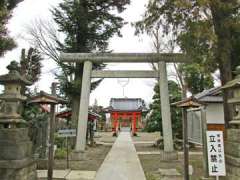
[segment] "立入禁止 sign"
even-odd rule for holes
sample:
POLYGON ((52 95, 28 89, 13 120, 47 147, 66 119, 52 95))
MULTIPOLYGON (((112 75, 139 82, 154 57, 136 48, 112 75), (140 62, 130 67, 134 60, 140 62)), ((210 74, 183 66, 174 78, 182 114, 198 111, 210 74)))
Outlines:
POLYGON ((209 175, 212 176, 225 176, 226 174, 225 164, 224 149, 223 136, 223 132, 221 131, 207 131, 207 141, 208 159, 208 163, 209 175))

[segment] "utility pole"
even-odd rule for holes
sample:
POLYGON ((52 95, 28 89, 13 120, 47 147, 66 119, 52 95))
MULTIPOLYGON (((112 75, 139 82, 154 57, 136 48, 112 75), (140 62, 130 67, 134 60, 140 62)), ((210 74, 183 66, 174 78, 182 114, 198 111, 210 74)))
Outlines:
MULTIPOLYGON (((53 178, 53 172, 54 156, 54 140, 55 124, 55 105, 53 102, 50 106, 50 117, 51 115, 50 122, 50 129, 49 146, 48 163, 48 180, 52 180, 53 178)), ((51 90, 52 95, 55 96, 56 94, 56 84, 58 83, 52 83, 51 90)))

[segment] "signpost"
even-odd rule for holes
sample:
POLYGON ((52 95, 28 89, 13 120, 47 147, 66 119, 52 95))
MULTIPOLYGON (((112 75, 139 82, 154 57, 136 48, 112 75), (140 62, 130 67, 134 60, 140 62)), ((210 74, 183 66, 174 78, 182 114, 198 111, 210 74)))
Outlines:
POLYGON ((75 137, 76 135, 76 129, 61 129, 63 130, 58 130, 58 137, 75 137))
POLYGON ((71 137, 76 137, 76 129, 61 129, 63 130, 58 130, 58 137, 64 137, 66 138, 67 154, 67 170, 69 167, 69 147, 68 138, 71 137))
POLYGON ((223 133, 222 131, 221 131, 207 131, 207 141, 208 159, 208 165, 209 175, 212 176, 216 176, 216 179, 219 179, 219 176, 226 176, 225 160, 224 153, 223 133))

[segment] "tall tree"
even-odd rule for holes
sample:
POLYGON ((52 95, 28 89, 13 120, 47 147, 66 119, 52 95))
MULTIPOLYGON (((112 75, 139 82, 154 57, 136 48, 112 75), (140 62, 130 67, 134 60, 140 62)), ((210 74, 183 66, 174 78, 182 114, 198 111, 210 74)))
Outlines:
POLYGON ((7 24, 9 19, 10 19, 13 8, 15 8, 18 3, 22 1, 23 0, 0 0, 0 56, 1 56, 7 51, 13 49, 16 45, 14 41, 10 36, 9 38, 8 31, 6 25, 7 24))
POLYGON ((206 89, 208 89, 214 87, 214 84, 213 77, 211 74, 211 73, 204 71, 204 69, 201 64, 197 63, 192 63, 194 64, 180 64, 178 65, 178 69, 181 73, 182 77, 184 80, 185 86, 187 90, 193 94, 196 94, 201 92, 206 89))
MULTIPOLYGON (((41 73, 42 64, 41 63, 42 59, 43 59, 41 55, 37 50, 33 48, 29 48, 28 52, 27 50, 27 53, 25 49, 22 49, 21 53, 20 66, 19 70, 21 75, 25 77, 31 82, 33 83, 33 84, 39 80, 41 73)), ((23 86, 22 86, 21 90, 21 94, 26 95, 27 93, 28 95, 30 91, 27 87, 23 86)))
MULTIPOLYGON (((123 19, 116 14, 116 9, 119 13, 124 10, 126 5, 130 3, 130 0, 124 0, 120 1, 116 0, 65 0, 57 7, 52 10, 54 20, 58 26, 58 30, 64 34, 65 38, 63 43, 58 42, 58 50, 63 52, 72 53, 77 53, 83 52, 85 53, 97 51, 102 52, 107 51, 108 41, 114 34, 118 34, 120 37, 120 29, 124 24, 123 19)), ((74 83, 70 84, 72 88, 71 96, 72 102, 72 118, 73 122, 76 122, 80 104, 79 105, 81 83, 82 83, 83 64, 77 64, 73 71, 74 71, 74 83)), ((94 68, 99 69, 105 66, 102 64, 94 64, 94 68)))
MULTIPOLYGON (((144 27, 150 27, 157 23, 161 23, 165 34, 168 34, 170 27, 177 38, 178 43, 182 50, 192 57, 194 61, 203 64, 205 68, 211 71, 218 69, 220 70, 220 77, 223 85, 228 81, 232 79, 232 71, 235 65, 239 63, 238 57, 239 52, 233 49, 238 47, 237 39, 238 41, 240 23, 239 18, 239 4, 237 0, 220 0, 216 1, 212 0, 195 0, 191 1, 185 0, 150 0, 143 20, 140 24, 144 27)), ((227 103, 227 98, 231 95, 224 91, 224 102, 225 120, 227 124, 231 117, 229 115, 229 109, 227 103)))
MULTIPOLYGON (((146 129, 148 132, 161 131, 162 133, 162 123, 161 112, 158 110, 161 109, 160 104, 160 98, 159 85, 157 82, 154 88, 153 102, 150 105, 150 115, 147 119, 146 129)), ((171 118, 174 123, 173 124, 173 132, 174 136, 180 138, 182 135, 182 130, 181 126, 182 122, 181 117, 181 111, 179 108, 173 107, 171 109, 171 118)), ((173 103, 181 100, 181 90, 179 86, 176 82, 170 80, 169 82, 168 80, 169 91, 170 103, 173 103)))
POLYGON ((26 52, 25 48, 24 50, 23 48, 21 53, 20 68, 20 74, 26 77, 29 81, 33 82, 33 83, 38 81, 41 73, 41 66, 42 68, 41 62, 43 59, 41 55, 37 50, 33 48, 28 48, 30 49, 26 52))

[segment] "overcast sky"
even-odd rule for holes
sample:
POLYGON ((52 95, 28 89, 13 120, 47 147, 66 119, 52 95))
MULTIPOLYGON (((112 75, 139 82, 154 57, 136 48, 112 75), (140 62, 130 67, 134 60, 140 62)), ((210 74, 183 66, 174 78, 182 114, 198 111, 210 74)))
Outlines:
MULTIPOLYGON (((26 25, 30 24, 37 18, 47 19, 52 18, 48 9, 62 1, 58 0, 43 0, 39 1, 33 0, 23 0, 14 11, 13 16, 8 25, 11 36, 17 41, 19 47, 8 53, 0 60, 0 74, 7 73, 6 67, 12 59, 19 61, 20 53, 22 48, 28 48, 29 46, 28 42, 22 38, 24 35, 26 25)), ((151 40, 145 35, 138 37, 134 36, 134 28, 129 24, 132 22, 139 20, 144 11, 144 6, 148 0, 132 0, 132 3, 122 15, 126 21, 130 22, 128 25, 124 26, 121 30, 123 37, 113 37, 110 41, 109 49, 111 49, 115 52, 152 52, 151 40)), ((110 98, 123 97, 123 92, 121 84, 118 79, 104 79, 104 80, 91 95, 90 104, 92 104, 96 98, 99 105, 108 106, 110 98)), ((131 98, 143 98, 148 103, 150 102, 153 94, 153 87, 155 83, 155 79, 129 79, 129 83, 125 86, 125 96, 131 98)), ((56 66, 54 62, 50 60, 44 60, 41 78, 39 82, 35 84, 40 90, 50 92, 50 85, 54 80, 53 71, 56 66)), ((128 70, 132 69, 136 70, 149 70, 151 69, 149 64, 112 64, 106 67, 109 69, 115 69, 128 70)))

